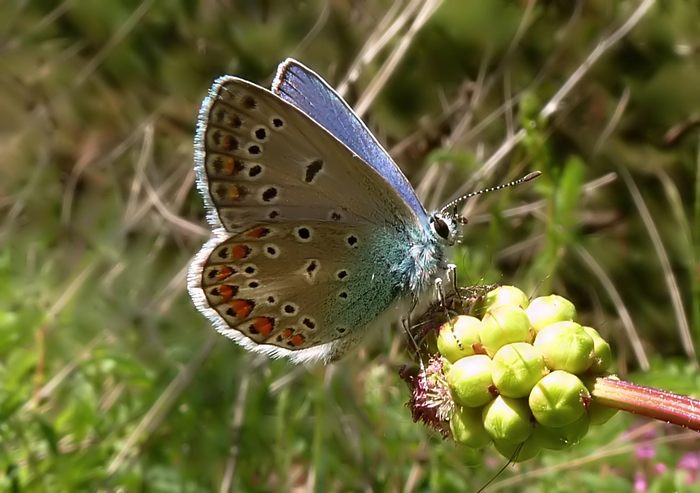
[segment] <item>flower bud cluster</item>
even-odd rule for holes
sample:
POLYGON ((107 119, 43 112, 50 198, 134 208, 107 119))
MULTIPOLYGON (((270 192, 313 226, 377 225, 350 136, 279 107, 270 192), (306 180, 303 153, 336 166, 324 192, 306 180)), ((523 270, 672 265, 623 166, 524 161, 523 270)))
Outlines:
POLYGON ((453 440, 474 448, 482 448, 492 443, 503 456, 516 461, 526 460, 537 455, 541 449, 563 449, 579 441, 587 432, 590 425, 605 422, 615 413, 594 403, 584 382, 607 373, 612 363, 612 353, 609 345, 595 329, 575 323, 576 309, 570 301, 558 295, 543 296, 530 301, 522 291, 512 286, 501 286, 488 293, 477 311, 482 317, 461 316, 441 326, 437 341, 438 349, 443 359, 443 370, 455 405, 448 420, 453 440))

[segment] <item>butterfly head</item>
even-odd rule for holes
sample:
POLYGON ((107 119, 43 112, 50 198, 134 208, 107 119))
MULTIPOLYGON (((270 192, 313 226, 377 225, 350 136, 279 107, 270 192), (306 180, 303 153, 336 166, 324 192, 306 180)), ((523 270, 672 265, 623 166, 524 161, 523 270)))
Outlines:
POLYGON ((461 225, 454 215, 446 213, 442 211, 437 211, 430 215, 430 224, 432 232, 439 242, 445 245, 450 246, 454 245, 459 238, 461 230, 460 225, 461 225))
POLYGON ((430 223, 433 234, 441 244, 452 246, 460 239, 461 233, 461 227, 468 221, 464 217, 458 214, 458 204, 472 197, 494 191, 520 184, 534 179, 541 175, 541 172, 537 171, 530 173, 519 179, 503 184, 469 193, 461 196, 451 201, 430 216, 430 223))

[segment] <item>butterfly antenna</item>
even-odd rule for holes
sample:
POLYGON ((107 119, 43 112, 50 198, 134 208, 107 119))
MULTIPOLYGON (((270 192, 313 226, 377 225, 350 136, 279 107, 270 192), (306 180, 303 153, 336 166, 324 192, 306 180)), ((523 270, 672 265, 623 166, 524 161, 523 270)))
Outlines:
POLYGON ((507 183, 495 186, 466 194, 453 200, 440 209, 440 213, 444 213, 448 209, 452 208, 456 210, 456 206, 457 204, 475 196, 517 185, 530 181, 538 177, 542 174, 540 171, 534 171, 520 178, 507 183))

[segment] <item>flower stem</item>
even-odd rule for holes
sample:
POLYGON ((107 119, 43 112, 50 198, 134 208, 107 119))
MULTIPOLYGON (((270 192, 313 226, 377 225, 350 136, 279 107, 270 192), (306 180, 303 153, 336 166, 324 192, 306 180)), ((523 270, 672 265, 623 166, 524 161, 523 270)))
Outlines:
POLYGON ((683 396, 666 391, 638 385, 620 380, 613 376, 596 377, 591 393, 594 399, 601 404, 610 407, 657 419, 688 428, 695 431, 700 431, 700 401, 687 396, 683 396))

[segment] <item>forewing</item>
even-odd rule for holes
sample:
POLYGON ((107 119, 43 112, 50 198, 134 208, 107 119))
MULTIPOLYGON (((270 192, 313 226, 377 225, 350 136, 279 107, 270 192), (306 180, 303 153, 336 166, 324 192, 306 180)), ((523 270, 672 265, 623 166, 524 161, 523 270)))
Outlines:
POLYGON ((389 182, 397 193, 411 208, 419 219, 425 223, 427 216, 426 212, 408 180, 389 155, 366 126, 334 89, 314 72, 294 59, 288 59, 279 65, 272 87, 273 92, 305 113, 341 141, 389 182))
POLYGON ((299 109, 267 90, 239 78, 226 76, 216 81, 201 108, 195 145, 195 156, 198 187, 208 207, 210 224, 235 234, 253 223, 306 219, 356 223, 365 222, 378 224, 420 221, 415 211, 377 170, 299 109))

